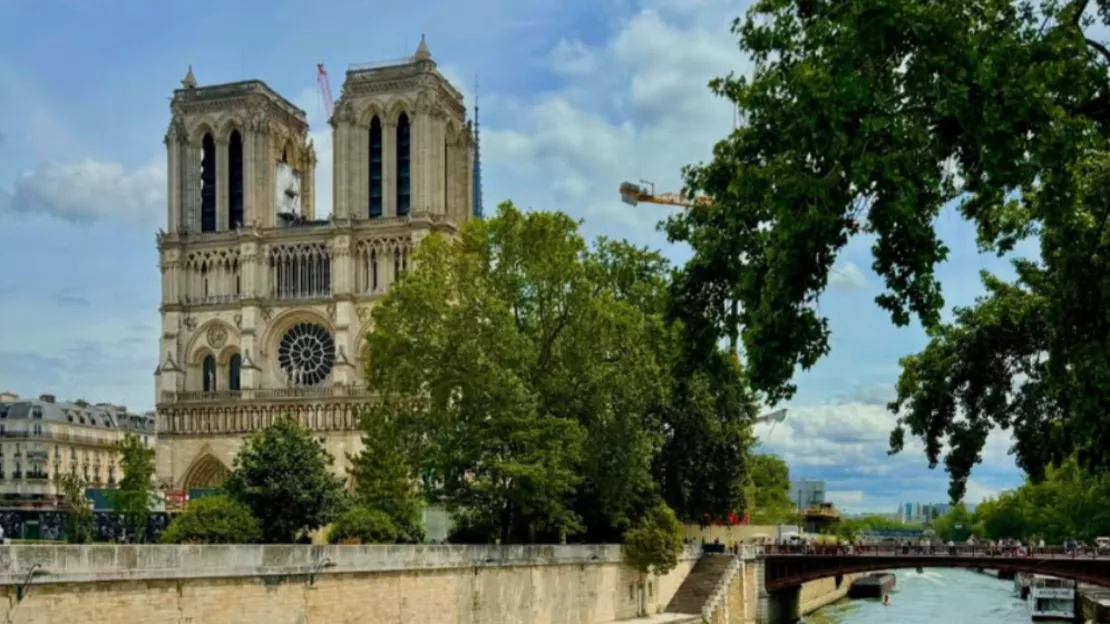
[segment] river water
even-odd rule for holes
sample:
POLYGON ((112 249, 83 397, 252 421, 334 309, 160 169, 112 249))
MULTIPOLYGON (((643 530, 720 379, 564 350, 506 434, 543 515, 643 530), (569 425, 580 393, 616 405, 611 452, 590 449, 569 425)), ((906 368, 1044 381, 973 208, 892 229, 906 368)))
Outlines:
POLYGON ((1030 624, 1031 620, 1025 603, 1013 593, 1013 580, 1003 581, 988 575, 961 569, 925 569, 919 575, 915 570, 896 570, 897 581, 888 606, 883 605, 881 599, 859 600, 847 600, 825 607, 802 620, 808 624, 1030 624))

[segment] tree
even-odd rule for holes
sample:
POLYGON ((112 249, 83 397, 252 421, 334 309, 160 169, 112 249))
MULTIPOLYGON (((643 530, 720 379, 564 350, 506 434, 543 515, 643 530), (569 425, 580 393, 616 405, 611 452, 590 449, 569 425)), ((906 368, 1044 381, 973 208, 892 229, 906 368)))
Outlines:
MULTIPOLYGON (((976 521, 974 515, 968 511, 963 502, 955 505, 946 513, 935 519, 931 525, 937 537, 942 541, 965 542, 971 535, 976 534, 976 521)), ((983 537, 981 533, 976 537, 983 537)))
POLYGON ((398 541, 399 533, 390 516, 384 512, 364 507, 355 507, 343 513, 331 528, 328 537, 328 541, 333 544, 346 543, 369 544, 379 544, 394 543, 398 541))
POLYGON ((979 504, 974 513, 976 536, 994 539, 1009 538, 1045 540, 1048 544, 1059 544, 1068 539, 1079 539, 1091 541, 1096 537, 1110 534, 1110 478, 1105 473, 1093 474, 1083 470, 1075 458, 1067 458, 1059 467, 1049 467, 1043 479, 1036 481, 1029 479, 1016 490, 1004 492, 979 504))
POLYGON ((161 537, 162 544, 247 544, 260 542, 263 534, 258 521, 246 505, 221 494, 203 497, 189 502, 180 513, 176 515, 161 537))
POLYGON ((341 508, 343 500, 343 481, 332 473, 332 457, 325 448, 321 440, 313 436, 306 426, 291 418, 280 418, 271 425, 247 438, 235 458, 233 467, 223 487, 231 498, 245 504, 260 523, 263 543, 290 543, 304 532, 315 530, 333 519, 341 508))
POLYGON ((137 542, 144 542, 147 536, 148 526, 152 506, 157 500, 155 490, 155 450, 145 445, 141 437, 134 434, 127 434, 114 448, 120 457, 119 464, 123 473, 117 489, 108 493, 108 498, 115 512, 123 516, 125 526, 137 542))
POLYGON ((65 527, 65 534, 67 542, 73 544, 86 544, 92 542, 94 517, 90 499, 86 496, 86 484, 75 474, 70 473, 59 476, 59 490, 62 495, 62 503, 66 512, 65 527))
MULTIPOLYGON (((899 326, 916 317, 933 337, 927 351, 905 361, 895 404, 905 429, 924 440, 930 466, 936 466, 946 441, 953 502, 961 498, 990 428, 1013 427, 1019 464, 1036 478, 1076 451, 1083 467, 1110 468, 1110 425, 1104 417, 1110 406, 1110 324, 1103 313, 1110 298, 1107 276, 1106 140, 1110 133, 1109 50, 1083 32, 1095 21, 1084 12, 1097 4, 1102 23, 1110 19, 1110 3, 1103 0, 1005 2, 990 0, 873 0, 851 3, 828 0, 761 0, 733 27, 758 67, 751 80, 730 75, 710 85, 742 108, 748 123, 715 146, 713 161, 687 170, 688 191, 710 194, 714 202, 673 218, 667 229, 672 238, 692 243, 696 273, 688 292, 714 292, 714 328, 740 326, 752 384, 774 402, 792 396, 794 370, 811 366, 829 350, 829 326, 814 303, 825 288, 838 253, 857 234, 873 236, 874 268, 888 287, 876 300, 899 326), (1041 261, 1017 261, 1018 283, 1010 284, 985 276, 989 295, 948 325, 941 324, 942 294, 934 269, 948 255, 932 224, 942 206, 951 202, 978 229, 980 249, 1006 254, 1023 238, 1039 236, 1041 261), (724 314, 719 303, 730 296, 741 302, 736 315, 724 314)), ((891 451, 902 450, 904 429, 892 433, 891 451)))
POLYGON ((683 533, 682 526, 672 510, 663 503, 657 503, 649 509, 639 521, 625 534, 624 545, 624 556, 629 565, 642 574, 652 573, 663 576, 676 567, 679 555, 683 547, 683 533))
POLYGON ((403 543, 421 543, 425 537, 422 519, 423 500, 417 460, 418 444, 405 439, 406 431, 398 417, 406 412, 402 406, 394 405, 389 398, 367 412, 361 419, 363 448, 358 455, 349 456, 350 466, 349 471, 354 483, 354 496, 358 505, 366 509, 380 511, 389 519, 393 538, 403 543))
MULTIPOLYGON (((668 319, 669 266, 659 254, 604 238, 589 248, 567 215, 547 212, 522 213, 506 202, 492 218, 467 222, 455 241, 430 235, 415 252, 412 267, 375 307, 367 376, 382 399, 364 423, 368 436, 378 426, 397 427, 390 434, 414 465, 404 466, 399 458, 374 469, 393 475, 420 475, 430 499, 443 503, 464 521, 468 539, 510 542, 556 541, 575 534, 590 540, 618 539, 655 500, 658 475, 676 472, 677 461, 660 460, 661 449, 687 438, 699 438, 702 449, 728 447, 737 460, 723 454, 698 457, 706 469, 697 474, 685 470, 662 490, 676 491, 687 509, 707 510, 701 500, 733 497, 716 507, 734 508, 738 479, 732 476, 724 487, 719 476, 742 469, 747 429, 714 427, 674 405, 675 371, 681 361, 678 327, 668 319), (696 477, 701 479, 700 499, 686 498, 696 477)), ((739 405, 736 393, 712 396, 716 375, 698 385, 697 405, 714 417, 719 404, 747 416, 750 405, 739 405)))
POLYGON ((748 477, 746 485, 750 492, 747 497, 751 514, 751 522, 756 525, 775 524, 796 520, 798 515, 795 501, 791 500, 789 468, 781 458, 771 454, 752 454, 748 460, 748 477))

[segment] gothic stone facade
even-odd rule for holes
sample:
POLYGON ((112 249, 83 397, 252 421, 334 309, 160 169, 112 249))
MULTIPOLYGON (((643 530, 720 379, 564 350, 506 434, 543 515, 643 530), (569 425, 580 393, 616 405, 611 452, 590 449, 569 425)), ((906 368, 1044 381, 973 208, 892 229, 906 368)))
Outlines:
POLYGON ((438 71, 423 40, 415 55, 400 62, 350 67, 332 118, 334 177, 333 211, 328 219, 316 219, 313 172, 316 158, 304 112, 258 80, 199 87, 191 70, 171 101, 172 118, 166 138, 169 178, 168 228, 157 237, 162 275, 162 333, 156 381, 158 434, 157 473, 163 487, 184 490, 217 486, 223 479, 244 437, 285 414, 299 419, 323 437, 340 470, 361 445, 355 414, 373 398, 364 382, 365 340, 375 302, 407 266, 413 246, 432 231, 452 235, 472 213, 473 136, 461 95, 438 71))

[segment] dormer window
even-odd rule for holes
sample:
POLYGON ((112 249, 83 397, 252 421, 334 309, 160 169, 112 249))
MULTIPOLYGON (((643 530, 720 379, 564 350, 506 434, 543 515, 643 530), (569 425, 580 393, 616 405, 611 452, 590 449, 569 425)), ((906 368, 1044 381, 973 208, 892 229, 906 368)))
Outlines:
POLYGON ((41 419, 43 415, 41 408, 36 406, 32 408, 32 413, 31 411, 32 418, 41 419))

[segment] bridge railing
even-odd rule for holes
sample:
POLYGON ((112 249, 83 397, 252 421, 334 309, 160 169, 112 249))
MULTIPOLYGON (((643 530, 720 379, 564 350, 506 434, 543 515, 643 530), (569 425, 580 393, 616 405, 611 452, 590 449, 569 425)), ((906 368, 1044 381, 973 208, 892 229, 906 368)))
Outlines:
POLYGON ((836 556, 866 555, 905 556, 996 557, 1000 558, 1011 557, 1054 558, 1064 559, 1093 558, 1110 555, 1110 551, 1091 549, 1076 549, 1066 550, 1061 547, 1036 547, 1022 551, 1017 548, 982 545, 958 545, 954 546, 942 545, 929 546, 888 544, 846 545, 767 545, 762 548, 765 555, 836 556))

